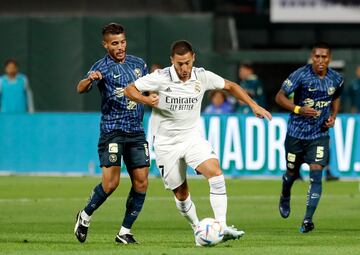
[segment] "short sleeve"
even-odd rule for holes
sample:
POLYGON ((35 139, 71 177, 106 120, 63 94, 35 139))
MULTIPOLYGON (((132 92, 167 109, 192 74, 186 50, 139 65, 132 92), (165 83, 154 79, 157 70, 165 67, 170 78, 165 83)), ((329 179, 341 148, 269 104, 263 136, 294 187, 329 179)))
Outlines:
POLYGON ((283 82, 282 87, 283 92, 284 90, 286 95, 290 95, 292 93, 298 88, 301 83, 302 77, 302 68, 300 68, 289 75, 289 77, 283 82))
POLYGON ((135 86, 138 90, 142 92, 149 91, 159 91, 162 77, 159 75, 158 71, 153 72, 153 73, 145 75, 146 76, 141 77, 134 82, 135 86))
POLYGON ((206 80, 205 84, 206 90, 221 89, 223 89, 225 85, 225 79, 220 76, 210 71, 208 71, 206 70, 204 74, 205 74, 205 78, 206 80))
MULTIPOLYGON (((102 64, 101 66, 99 63, 99 61, 92 66, 85 76, 84 79, 88 77, 92 72, 98 71, 104 76, 106 75, 108 66, 102 64)), ((88 90, 88 91, 94 86, 100 85, 98 84, 104 81, 102 80, 93 80, 91 83, 91 85, 88 90)))
POLYGON ((340 97, 343 91, 344 84, 344 80, 341 76, 340 79, 339 84, 333 96, 333 99, 336 99, 340 97))
POLYGON ((142 69, 142 76, 144 76, 148 74, 148 70, 147 65, 144 61, 142 64, 143 64, 142 69))

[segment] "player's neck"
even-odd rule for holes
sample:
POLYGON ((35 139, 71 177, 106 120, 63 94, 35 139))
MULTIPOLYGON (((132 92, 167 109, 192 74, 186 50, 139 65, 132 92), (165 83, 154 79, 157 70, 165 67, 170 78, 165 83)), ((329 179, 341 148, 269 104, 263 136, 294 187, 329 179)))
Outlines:
POLYGON ((321 72, 316 73, 318 74, 318 75, 321 79, 325 77, 327 73, 327 70, 325 70, 321 72))
POLYGON ((322 79, 323 78, 326 76, 328 68, 327 70, 327 68, 322 71, 317 70, 314 68, 313 67, 313 72, 317 75, 322 79))
POLYGON ((123 64, 124 63, 126 59, 126 54, 124 58, 120 60, 118 59, 116 59, 109 54, 109 56, 114 62, 123 64))
POLYGON ((191 76, 191 72, 190 74, 184 77, 181 77, 178 73, 177 75, 179 79, 180 80, 185 83, 186 81, 190 80, 191 76))
POLYGON ((188 78, 180 78, 181 81, 185 83, 185 82, 189 80, 191 78, 186 77, 188 78))
POLYGON ((16 78, 16 74, 8 74, 7 76, 9 80, 14 80, 16 78))

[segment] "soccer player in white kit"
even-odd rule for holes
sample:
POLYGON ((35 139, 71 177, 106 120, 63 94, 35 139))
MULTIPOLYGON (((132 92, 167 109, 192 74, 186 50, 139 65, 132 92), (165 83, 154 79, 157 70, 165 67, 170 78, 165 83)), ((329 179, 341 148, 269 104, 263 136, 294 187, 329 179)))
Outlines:
POLYGON ((151 119, 151 127, 156 158, 156 163, 160 171, 165 187, 173 191, 176 205, 181 214, 186 218, 194 230, 199 221, 196 212, 195 204, 192 202, 186 178, 187 164, 208 179, 210 190, 210 201, 214 214, 215 219, 219 221, 224 229, 224 240, 237 239, 244 235, 244 231, 238 230, 232 226, 228 226, 226 222, 227 204, 227 198, 225 180, 217 158, 210 143, 201 135, 198 124, 200 118, 201 104, 204 94, 207 90, 224 89, 240 100, 248 104, 257 117, 271 119, 271 114, 263 108, 256 104, 240 86, 202 68, 193 67, 195 56, 191 44, 184 40, 173 42, 171 49, 171 58, 172 66, 161 69, 138 79, 124 90, 125 95, 130 99, 153 107, 151 119), (145 97, 141 92, 155 92, 145 97))

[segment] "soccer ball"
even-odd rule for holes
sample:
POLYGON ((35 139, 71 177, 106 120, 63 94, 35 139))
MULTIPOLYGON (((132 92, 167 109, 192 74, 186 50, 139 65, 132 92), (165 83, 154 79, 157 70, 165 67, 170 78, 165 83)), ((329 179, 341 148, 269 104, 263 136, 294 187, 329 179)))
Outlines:
POLYGON ((223 238, 224 234, 224 231, 220 223, 216 220, 212 218, 204 218, 204 219, 200 221, 196 227, 195 234, 196 243, 202 246, 213 246, 221 242, 223 238))

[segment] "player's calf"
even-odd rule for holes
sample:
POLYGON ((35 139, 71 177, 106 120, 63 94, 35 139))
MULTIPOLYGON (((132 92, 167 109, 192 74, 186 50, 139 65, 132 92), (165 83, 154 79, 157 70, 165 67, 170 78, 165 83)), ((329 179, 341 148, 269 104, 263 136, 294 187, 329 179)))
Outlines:
POLYGON ((304 219, 310 220, 312 219, 319 202, 321 197, 322 189, 322 171, 318 170, 311 170, 310 173, 310 185, 308 190, 306 206, 306 211, 304 219))

